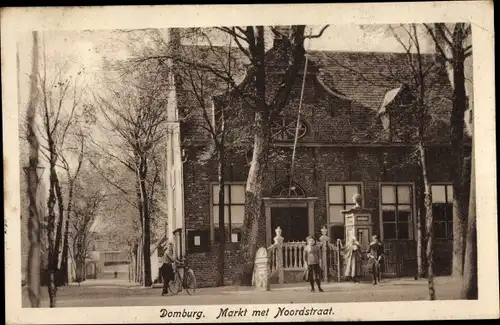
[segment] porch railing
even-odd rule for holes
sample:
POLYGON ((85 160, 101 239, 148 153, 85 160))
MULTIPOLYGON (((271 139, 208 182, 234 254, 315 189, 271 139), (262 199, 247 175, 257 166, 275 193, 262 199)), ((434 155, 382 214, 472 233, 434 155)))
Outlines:
MULTIPOLYGON (((276 236, 273 244, 266 249, 262 248, 267 252, 267 257, 268 279, 277 278, 278 283, 285 283, 285 273, 304 270, 304 260, 303 256, 306 245, 306 241, 296 242, 285 242, 285 238, 281 237, 281 230, 278 226, 276 230, 276 236)), ((384 276, 394 277, 409 276, 413 276, 416 266, 416 262, 415 243, 411 241, 387 242, 384 246, 384 264, 382 270, 384 276)), ((322 272, 323 281, 341 281, 344 277, 344 247, 343 242, 339 239, 332 243, 324 231, 317 244, 320 246, 320 265, 322 272)), ((366 255, 365 255, 357 265, 359 274, 363 276, 368 274, 366 255)))
MULTIPOLYGON (((282 235, 279 226, 276 230, 277 235, 274 239, 275 243, 267 248, 269 263, 269 277, 277 277, 279 283, 284 283, 284 273, 287 271, 300 271, 305 269, 303 254, 306 246, 306 241, 294 242, 284 242, 284 238, 280 236, 282 235)), ((317 244, 320 245, 320 265, 322 272, 323 279, 326 281, 335 280, 340 281, 342 272, 342 260, 343 256, 342 252, 343 246, 339 239, 335 244, 330 243, 328 236, 322 236, 317 244)))

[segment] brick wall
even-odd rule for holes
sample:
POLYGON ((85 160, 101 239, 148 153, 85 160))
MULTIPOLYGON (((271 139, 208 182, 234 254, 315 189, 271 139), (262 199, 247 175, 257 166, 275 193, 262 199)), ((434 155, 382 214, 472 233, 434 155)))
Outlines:
MULTIPOLYGON (((418 177, 416 166, 410 163, 410 150, 406 148, 324 148, 298 148, 296 154, 295 179, 304 189, 308 196, 319 197, 314 206, 315 226, 314 233, 319 236, 321 227, 327 223, 327 203, 326 182, 362 182, 365 206, 373 210, 374 233, 379 233, 379 187, 381 182, 415 182, 418 177)), ((216 182, 217 176, 213 160, 204 165, 191 162, 185 164, 185 212, 187 229, 210 229, 210 182, 216 182)), ((188 254, 191 265, 196 273, 200 285, 207 286, 215 285, 218 274, 218 258, 217 245, 213 244, 209 253, 196 253, 188 254)), ((279 153, 269 164, 264 180, 264 196, 269 196, 274 185, 285 180, 291 154, 291 149, 274 150, 279 153)), ((446 182, 450 180, 447 163, 450 152, 438 148, 430 150, 429 177, 431 182, 446 182)), ((241 158, 228 155, 226 163, 233 166, 227 170, 227 181, 245 181, 248 168, 241 158)), ((238 245, 230 244, 226 253, 226 263, 225 280, 228 284, 238 274, 238 245)), ((259 246, 264 246, 266 229, 265 224, 261 222, 258 242, 259 246)))
MULTIPOLYGON (((194 271, 197 281, 197 287, 207 287, 216 286, 220 275, 219 268, 219 254, 218 250, 219 248, 218 244, 212 244, 209 252, 203 253, 189 253, 187 256, 187 261, 190 268, 194 271)), ((239 269, 239 250, 235 249, 233 244, 233 249, 227 249, 225 253, 224 270, 224 285, 229 285, 234 284, 237 280, 239 269)))

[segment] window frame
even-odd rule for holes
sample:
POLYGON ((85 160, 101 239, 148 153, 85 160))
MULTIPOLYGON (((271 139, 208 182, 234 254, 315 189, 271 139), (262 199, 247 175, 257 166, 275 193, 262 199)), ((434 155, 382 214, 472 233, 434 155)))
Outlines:
MULTIPOLYGON (((231 237, 233 232, 232 231, 231 208, 232 205, 237 206, 245 206, 245 203, 239 203, 231 204, 231 186, 243 186, 245 189, 246 182, 232 181, 226 181, 224 185, 229 187, 229 197, 228 199, 229 203, 222 203, 228 207, 229 214, 225 215, 225 219, 228 218, 228 225, 229 227, 228 232, 229 236, 226 236, 226 244, 238 244, 242 241, 233 242, 231 237)), ((209 182, 210 204, 210 243, 220 243, 215 238, 215 217, 213 212, 215 206, 219 206, 220 202, 217 204, 214 203, 214 187, 219 185, 219 182, 209 182)), ((239 233, 241 234, 241 230, 239 233)))
MULTIPOLYGON (((298 119, 297 117, 291 116, 280 116, 278 117, 282 124, 285 124, 285 120, 288 119, 292 119, 295 124, 294 131, 294 137, 293 137, 289 139, 284 139, 281 137, 277 138, 272 135, 274 129, 272 125, 270 129, 271 134, 270 136, 272 141, 276 141, 287 142, 294 141, 296 126, 298 119)), ((309 132, 309 125, 305 122, 303 117, 301 117, 299 121, 301 127, 302 125, 305 130, 305 131, 297 137, 297 141, 307 136, 309 132)), ((284 125, 279 129, 281 130, 285 129, 285 125, 284 125)))
POLYGON ((409 241, 414 240, 414 235, 416 231, 415 226, 416 205, 415 204, 416 200, 415 193, 415 186, 413 182, 381 182, 379 185, 379 224, 380 236, 381 240, 396 241, 409 241), (400 239, 398 233, 398 206, 403 205, 405 206, 410 205, 410 219, 408 222, 408 238, 400 239), (391 186, 396 189, 395 194, 395 204, 383 204, 382 195, 382 188, 385 186, 391 186), (389 205, 396 206, 396 220, 393 222, 383 222, 383 205, 389 205), (399 203, 397 192, 397 186, 409 186, 410 190, 410 204, 399 203), (389 239, 385 238, 384 229, 383 227, 384 223, 394 223, 396 226, 396 238, 389 239))
POLYGON ((348 200, 345 193, 345 186, 350 186, 357 185, 360 189, 360 193, 362 201, 362 206, 364 206, 365 202, 364 189, 364 185, 362 181, 358 182, 326 182, 326 205, 327 225, 328 235, 331 239, 336 241, 336 238, 331 238, 332 234, 331 235, 331 230, 332 226, 341 226, 345 227, 345 218, 340 222, 331 222, 330 213, 330 206, 343 206, 343 210, 347 209, 347 205, 354 205, 353 203, 347 204, 348 200), (343 188, 344 204, 338 203, 330 203, 329 190, 331 186, 342 186, 343 188))
POLYGON ((430 183, 431 189, 431 206, 433 207, 434 202, 432 202, 432 198, 433 188, 435 186, 441 186, 445 187, 445 201, 446 199, 445 205, 451 204, 452 205, 451 209, 452 209, 451 213, 452 213, 451 219, 449 220, 444 219, 444 221, 436 221, 436 219, 434 216, 433 220, 433 225, 435 230, 435 227, 436 223, 444 223, 445 227, 446 237, 442 238, 435 237, 436 240, 451 240, 454 238, 449 236, 448 229, 448 225, 450 222, 452 229, 452 236, 453 234, 453 194, 452 194, 450 199, 449 195, 448 186, 453 187, 453 185, 451 182, 437 182, 435 183, 430 183))

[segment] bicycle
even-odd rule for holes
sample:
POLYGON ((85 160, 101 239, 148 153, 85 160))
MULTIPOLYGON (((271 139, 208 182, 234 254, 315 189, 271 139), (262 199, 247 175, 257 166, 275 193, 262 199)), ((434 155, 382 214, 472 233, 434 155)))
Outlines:
POLYGON ((193 270, 187 266, 184 258, 181 263, 176 263, 174 274, 174 280, 169 282, 168 287, 169 291, 174 295, 176 295, 184 289, 190 295, 194 294, 196 290, 196 279, 193 270), (179 271, 182 270, 182 272, 179 271))

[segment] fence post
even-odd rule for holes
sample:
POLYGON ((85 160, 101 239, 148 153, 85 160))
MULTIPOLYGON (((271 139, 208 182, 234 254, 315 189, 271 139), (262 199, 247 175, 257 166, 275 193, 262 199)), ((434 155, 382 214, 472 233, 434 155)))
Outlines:
POLYGON ((274 242, 276 246, 276 265, 278 276, 278 282, 281 284, 285 283, 284 282, 284 271, 283 250, 283 243, 284 239, 281 235, 282 231, 280 227, 278 226, 275 231, 276 235, 274 239, 274 242))
POLYGON ((259 290, 270 291, 269 280, 268 255, 267 248, 262 247, 256 252, 255 265, 255 269, 254 276, 256 289, 259 290))
POLYGON ((323 277, 325 282, 327 282, 329 278, 328 279, 329 266, 330 266, 328 262, 328 254, 330 238, 327 234, 328 232, 326 226, 323 226, 321 230, 322 236, 320 237, 320 241, 322 245, 322 259, 323 277))
POLYGON ((325 282, 329 281, 328 280, 328 270, 327 255, 328 243, 325 241, 322 242, 323 249, 322 249, 323 273, 323 277, 325 282))
POLYGON ((340 261, 341 257, 341 240, 339 239, 337 239, 337 247, 336 252, 337 250, 336 256, 337 254, 337 274, 338 282, 342 281, 341 280, 341 273, 342 273, 340 261))

